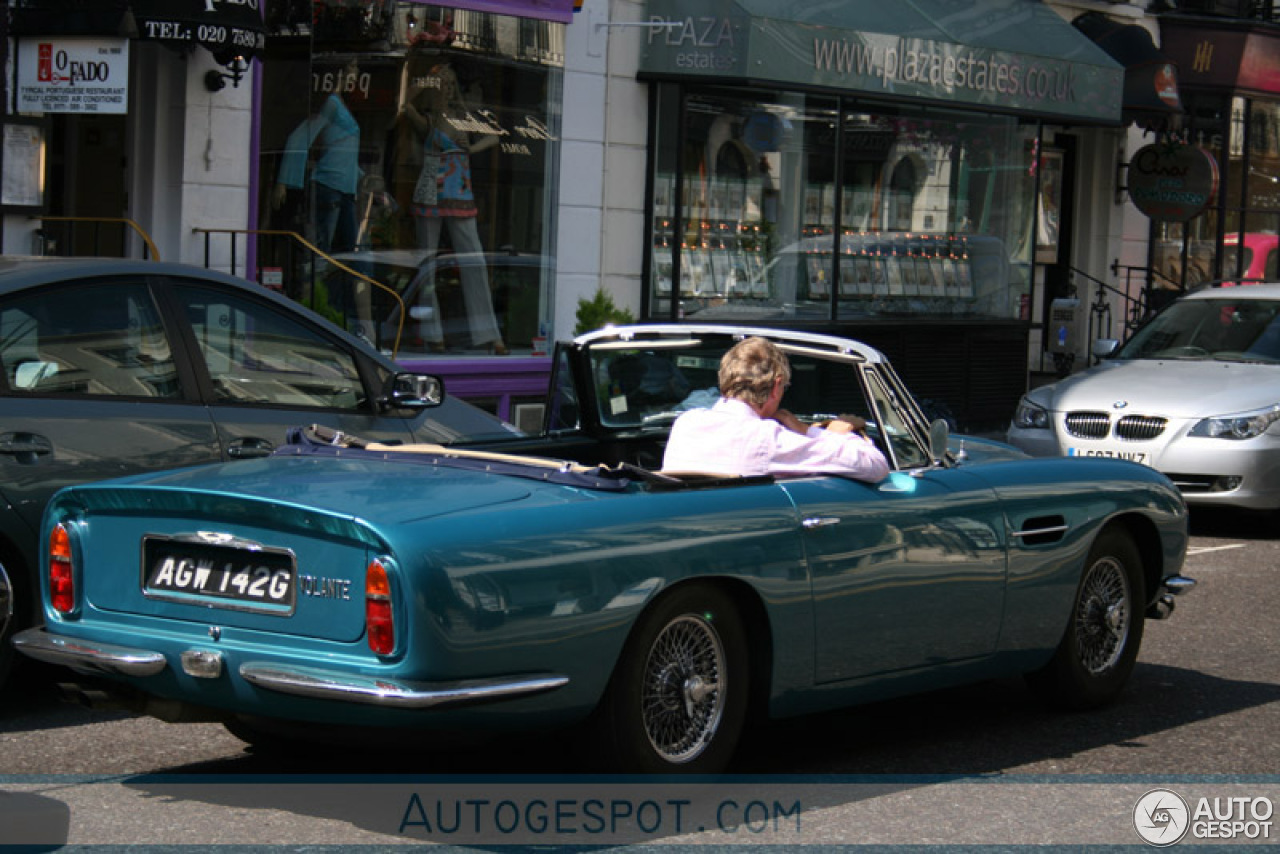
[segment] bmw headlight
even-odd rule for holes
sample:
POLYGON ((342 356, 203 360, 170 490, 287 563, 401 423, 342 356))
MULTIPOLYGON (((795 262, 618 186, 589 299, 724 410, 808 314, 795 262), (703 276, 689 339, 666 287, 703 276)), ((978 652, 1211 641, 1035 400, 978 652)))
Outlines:
POLYGON ((1015 427, 1023 429, 1050 429, 1050 419, 1048 410, 1024 397, 1020 401, 1014 414, 1013 423, 1015 427))
POLYGON ((1238 440, 1249 439, 1261 435, 1275 422, 1280 420, 1280 406, 1275 406, 1262 410, 1251 412, 1205 418, 1196 424, 1189 433, 1189 436, 1238 440))

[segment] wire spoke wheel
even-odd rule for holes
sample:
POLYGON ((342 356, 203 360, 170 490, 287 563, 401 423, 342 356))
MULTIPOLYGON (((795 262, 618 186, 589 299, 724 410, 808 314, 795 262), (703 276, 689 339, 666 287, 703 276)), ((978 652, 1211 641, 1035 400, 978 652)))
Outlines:
POLYGON ((1073 605, 1060 643, 1052 659, 1043 668, 1027 675, 1033 687, 1057 705, 1077 710, 1095 708, 1117 698, 1132 671, 1139 652, 1144 631, 1144 576, 1142 555, 1128 532, 1118 526, 1106 529, 1100 533, 1084 562, 1073 605))
POLYGON ((609 772, 698 774, 719 773, 729 764, 746 721, 752 675, 748 639, 742 614, 733 598, 715 585, 693 582, 677 586, 652 602, 638 618, 623 649, 602 701, 593 717, 593 763, 609 772))
POLYGON ((1092 565, 1084 581, 1074 617, 1074 627, 1081 663, 1087 672, 1096 675, 1102 674, 1114 667, 1124 650, 1131 623, 1132 611, 1131 599, 1124 567, 1115 557, 1107 556, 1092 565))
POLYGON ((640 699, 643 726, 652 748, 669 762, 682 763, 697 758, 714 738, 724 711, 727 693, 724 645, 715 628, 703 616, 685 615, 670 622, 654 640, 645 663, 640 699))

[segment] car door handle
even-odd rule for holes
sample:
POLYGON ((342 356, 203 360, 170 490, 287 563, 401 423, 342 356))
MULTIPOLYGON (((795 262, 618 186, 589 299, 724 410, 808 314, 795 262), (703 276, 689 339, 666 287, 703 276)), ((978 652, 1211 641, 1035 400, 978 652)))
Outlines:
POLYGON ((35 464, 37 456, 49 454, 53 451, 53 446, 51 441, 44 435, 22 432, 0 434, 0 453, 11 455, 21 464, 35 464))
POLYGON ((802 520, 802 526, 807 529, 812 529, 839 524, 842 520, 838 517, 809 517, 802 520))
POLYGON ((239 459, 260 458, 270 455, 274 449, 274 444, 266 439, 254 437, 245 437, 230 442, 227 451, 229 457, 233 459, 239 459))

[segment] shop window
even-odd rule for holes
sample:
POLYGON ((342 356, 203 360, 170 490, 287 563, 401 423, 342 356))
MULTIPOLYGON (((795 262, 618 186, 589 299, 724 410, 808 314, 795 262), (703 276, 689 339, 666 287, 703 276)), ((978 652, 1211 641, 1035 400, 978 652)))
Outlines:
POLYGON ((656 318, 795 320, 818 322, 848 318, 936 315, 1024 319, 1028 316, 1036 170, 1032 168, 1036 128, 1011 118, 956 111, 874 113, 857 110, 832 98, 790 93, 762 100, 758 92, 725 90, 687 91, 672 86, 660 88, 653 194, 652 247, 649 280, 649 314, 656 318))
POLYGON ((280 23, 264 57, 260 221, 264 230, 286 233, 258 238, 260 278, 346 328, 395 355, 529 353, 550 328, 559 131, 563 82, 564 24, 389 0, 366 4, 314 2, 309 25, 293 19, 280 23))
POLYGON ((1252 283, 1277 280, 1277 234, 1280 230, 1280 102, 1234 96, 1227 97, 1199 93, 1188 99, 1188 123, 1171 141, 1198 146, 1218 161, 1221 205, 1215 204, 1187 222, 1152 221, 1151 264, 1155 288, 1174 292, 1192 290, 1211 282, 1252 283))

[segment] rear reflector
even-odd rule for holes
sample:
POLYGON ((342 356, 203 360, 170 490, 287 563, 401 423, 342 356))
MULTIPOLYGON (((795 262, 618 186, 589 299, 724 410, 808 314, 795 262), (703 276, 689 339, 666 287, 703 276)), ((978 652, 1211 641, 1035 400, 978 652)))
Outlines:
POLYGON ((389 579, 385 568, 380 561, 375 560, 369 564, 366 573, 366 622, 368 645, 373 652, 379 655, 390 655, 395 649, 395 635, 389 579))
POLYGON ((59 613, 68 614, 74 610, 75 596, 72 553, 69 533, 63 524, 59 523, 51 531, 49 541, 49 561, 48 566, 50 601, 52 608, 59 613))

